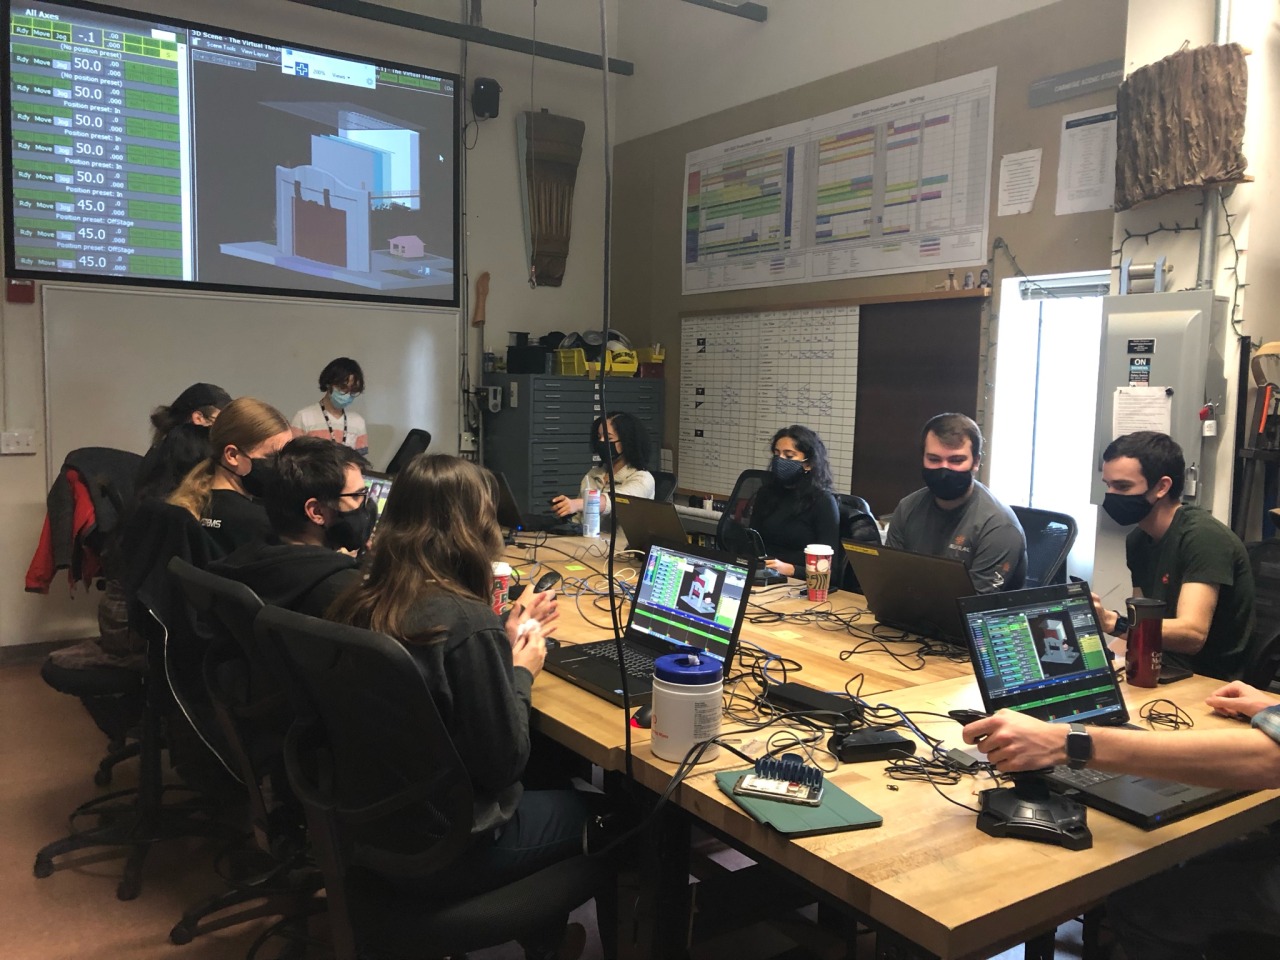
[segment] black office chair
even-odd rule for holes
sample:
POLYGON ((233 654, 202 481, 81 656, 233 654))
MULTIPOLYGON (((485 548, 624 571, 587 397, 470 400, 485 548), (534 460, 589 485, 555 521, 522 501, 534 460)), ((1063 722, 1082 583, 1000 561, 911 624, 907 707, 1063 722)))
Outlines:
POLYGON ((264 604, 246 585, 209 573, 175 556, 167 566, 188 600, 214 635, 204 659, 204 677, 232 764, 248 795, 251 824, 262 854, 235 872, 222 870, 232 888, 188 909, 170 932, 171 943, 184 944, 200 935, 263 916, 279 916, 296 919, 322 909, 314 894, 324 885, 319 872, 309 860, 301 809, 289 791, 283 763, 283 743, 294 714, 272 667, 266 663, 253 632, 253 622, 264 604), (269 780, 276 803, 269 807, 262 785, 269 780), (224 913, 235 906, 257 903, 232 915, 224 913))
POLYGON ((1066 582, 1066 560, 1077 535, 1078 530, 1076 522, 1070 515, 1030 507, 1014 506, 1011 508, 1023 529, 1027 543, 1027 570, 1024 584, 1025 588, 1066 582))
POLYGON ((134 501, 134 479, 143 460, 134 452, 100 447, 78 448, 67 455, 50 491, 49 531, 55 540, 61 537, 75 542, 58 545, 71 548, 70 564, 73 574, 80 570, 85 553, 94 555, 100 560, 105 593, 99 600, 99 623, 104 639, 53 652, 42 666, 41 678, 59 692, 78 697, 108 739, 108 750, 93 777, 96 786, 110 785, 115 765, 140 753, 139 732, 144 703, 142 658, 124 655, 131 638, 122 624, 128 604, 119 585, 123 561, 119 537, 128 505, 134 501), (70 513, 61 514, 52 507, 60 497, 69 504, 73 495, 68 474, 72 469, 78 474, 92 506, 93 517, 81 536, 70 530, 70 513))
POLYGON ((431 434, 423 429, 415 428, 410 430, 389 462, 385 472, 392 475, 396 474, 406 466, 410 460, 427 450, 431 441, 431 434))
POLYGON ((1262 690, 1268 690, 1280 674, 1280 536, 1246 545, 1255 583, 1255 624, 1248 651, 1246 663, 1241 679, 1262 690))
MULTIPOLYGON (((598 894, 608 894, 612 870, 602 859, 578 855, 500 889, 459 900, 431 900, 394 883, 444 875, 470 845, 474 798, 469 776, 440 717, 417 663, 401 644, 387 636, 267 606, 254 624, 259 641, 279 653, 313 712, 292 726, 284 748, 290 781, 306 812, 309 829, 325 878, 330 930, 337 960, 366 956, 388 958, 450 955, 488 947, 530 935, 598 894)), ((613 915, 597 900, 601 920, 613 915)))
POLYGON ((734 489, 718 522, 716 536, 717 548, 721 550, 734 549, 738 541, 734 527, 747 528, 751 527, 751 514, 757 494, 769 476, 768 470, 749 469, 742 472, 735 483, 734 489))
MULTIPOLYGON (((881 544, 881 539, 879 527, 869 504, 864 498, 849 494, 836 494, 840 513, 840 532, 841 540, 870 544, 881 544)), ((861 587, 846 554, 842 559, 841 589, 861 594, 861 587)))
POLYGON ((653 474, 655 482, 655 491, 653 499, 660 502, 672 502, 677 485, 677 479, 674 473, 663 471, 657 471, 653 474))
POLYGON ((38 879, 54 874, 57 858, 73 852, 100 846, 126 847, 129 851, 116 897, 130 901, 140 893, 142 868, 151 845, 159 840, 187 837, 211 837, 230 840, 243 834, 216 819, 216 810, 198 796, 172 803, 163 803, 165 793, 189 791, 186 787, 163 784, 162 753, 170 740, 171 726, 178 722, 165 676, 165 649, 171 633, 185 633, 186 605, 168 577, 166 563, 171 556, 182 556, 197 563, 209 562, 211 545, 195 519, 184 509, 159 502, 141 503, 123 531, 127 563, 124 584, 129 599, 129 623, 146 641, 147 670, 144 676, 144 704, 139 742, 139 785, 136 789, 111 792, 81 805, 71 815, 73 831, 68 836, 48 844, 37 853, 33 871, 38 879), (95 826, 80 829, 87 818, 97 818, 95 826))

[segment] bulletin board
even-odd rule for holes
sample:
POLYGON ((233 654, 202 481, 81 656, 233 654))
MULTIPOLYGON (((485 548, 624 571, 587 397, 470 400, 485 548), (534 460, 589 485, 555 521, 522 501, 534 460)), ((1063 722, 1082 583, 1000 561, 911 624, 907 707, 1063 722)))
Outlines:
POLYGON ((816 431, 826 444, 837 491, 850 488, 857 401, 860 306, 856 305, 833 306, 690 316, 683 317, 679 396, 679 483, 682 488, 725 498, 744 469, 767 467, 770 439, 779 428, 798 422, 816 431))

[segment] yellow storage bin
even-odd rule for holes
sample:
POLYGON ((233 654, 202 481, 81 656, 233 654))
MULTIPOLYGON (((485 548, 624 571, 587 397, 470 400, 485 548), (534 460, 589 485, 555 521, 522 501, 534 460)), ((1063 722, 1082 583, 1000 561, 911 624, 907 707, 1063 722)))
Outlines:
POLYGON ((638 362, 642 364, 649 363, 664 363, 666 350, 663 346, 657 349, 643 347, 636 350, 638 362))
MULTIPOLYGON (((599 362, 587 362, 583 348, 557 349, 555 353, 555 373, 560 376, 599 376, 599 362)), ((632 377, 637 373, 638 365, 635 351, 605 351, 606 375, 632 377)))

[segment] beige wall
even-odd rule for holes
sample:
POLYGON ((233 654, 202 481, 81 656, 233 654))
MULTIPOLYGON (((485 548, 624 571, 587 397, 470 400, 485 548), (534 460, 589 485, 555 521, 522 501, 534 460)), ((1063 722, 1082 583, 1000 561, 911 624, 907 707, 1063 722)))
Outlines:
POLYGON ((620 8, 622 55, 637 62, 637 83, 619 91, 618 141, 623 142, 841 73, 847 70, 932 44, 1049 4, 1054 0, 901 0, 895 4, 851 0, 761 0, 768 9, 768 22, 758 23, 678 0, 629 0, 620 8))
MULTIPOLYGON (((1059 217, 1053 215, 1061 116, 1114 101, 1112 90, 1033 109, 1027 106, 1027 87, 1038 78, 1124 56, 1125 4, 1110 0, 1065 0, 995 24, 620 144, 615 152, 614 268, 612 305, 614 325, 641 341, 662 341, 668 348, 666 436, 675 439, 679 420, 678 373, 681 311, 726 310, 745 305, 775 304, 928 292, 945 279, 945 271, 916 273, 685 296, 681 294, 680 261, 685 153, 702 147, 991 66, 998 68, 993 160, 993 178, 1002 155, 1040 146, 1044 151, 1040 188, 1032 214, 995 218, 996 191, 993 186, 990 237, 1003 237, 1026 272, 1033 274, 1106 268, 1110 261, 1113 215, 1108 211, 1059 217)), ((994 260, 993 276, 996 286, 1013 271, 1002 254, 994 260)))

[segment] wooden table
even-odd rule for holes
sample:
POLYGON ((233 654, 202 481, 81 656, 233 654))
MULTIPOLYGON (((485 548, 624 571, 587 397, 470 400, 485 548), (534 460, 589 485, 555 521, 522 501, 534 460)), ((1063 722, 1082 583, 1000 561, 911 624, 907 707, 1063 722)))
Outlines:
MULTIPOLYGON (((1093 810, 1088 813, 1094 844, 1091 850, 1075 851, 1021 840, 989 838, 975 828, 976 813, 947 802, 928 783, 890 781, 881 762, 841 765, 829 778, 885 818, 881 828, 790 841, 751 819, 717 787, 712 773, 746 766, 739 758, 724 753, 691 774, 672 797, 678 811, 702 821, 756 858, 776 864, 879 927, 897 933, 927 955, 956 960, 980 957, 1027 940, 1092 907, 1113 891, 1280 818, 1280 791, 1260 792, 1148 832, 1093 810)), ((907 710, 943 712, 954 707, 982 706, 969 664, 935 656, 913 671, 881 650, 839 658, 857 642, 843 629, 792 620, 744 624, 742 640, 799 661, 805 669, 789 677, 822 689, 840 690, 854 673, 864 673, 862 696, 907 710)), ((534 686, 535 723, 547 734, 609 771, 625 770, 625 729, 619 708, 544 672, 534 686)), ((1197 728, 1233 725, 1203 707, 1203 699, 1220 681, 1197 677, 1155 691, 1124 687, 1131 712, 1156 695, 1172 698, 1195 718, 1197 728)), ((676 765, 655 758, 648 749, 648 731, 632 729, 632 768, 637 782, 657 794, 668 786, 676 765)), ((779 590, 754 593, 752 614, 813 612, 806 600, 779 590)), ((566 641, 600 639, 605 631, 582 622, 568 598, 560 599, 562 615, 553 632, 566 641)), ((959 785, 941 788, 955 801, 977 807, 976 791, 993 785, 988 777, 967 777, 959 785)), ((921 730, 960 746, 959 726, 949 719, 920 716, 921 730)), ((865 609, 860 596, 835 594, 827 608, 847 615, 865 609)), ((667 862, 658 881, 682 889, 687 870, 667 862)), ((681 916, 667 916, 676 937, 684 928, 681 916)), ((684 836, 678 828, 667 830, 678 848, 684 836)), ((569 576, 583 574, 553 562, 569 576)))
MULTIPOLYGON (((1087 817, 1095 841, 1091 850, 1077 851, 1015 839, 992 839, 975 829, 976 814, 947 802, 927 783, 891 781, 882 762, 842 765, 829 779, 885 818, 881 828, 790 841, 751 819, 716 786, 714 771, 745 767, 740 759, 723 755, 688 777, 673 798, 679 806, 753 855, 777 864, 856 911, 875 925, 889 928, 930 956, 959 960, 984 956, 1028 940, 1091 908, 1111 892, 1280 818, 1280 791, 1262 791, 1148 832, 1091 809, 1087 817)), ((911 711, 982 705, 972 678, 955 678, 872 698, 911 711)), ((1135 718, 1138 706, 1155 696, 1170 696, 1194 717, 1197 728, 1232 726, 1236 722, 1214 716, 1201 702, 1221 681, 1197 677, 1158 692, 1126 687, 1126 699, 1135 718)), ((636 779, 657 792, 668 784, 675 765, 636 753, 636 779)), ((955 801, 977 807, 976 791, 995 785, 983 775, 941 789, 955 801)), ((962 747, 958 725, 949 719, 920 717, 921 730, 962 747)))

